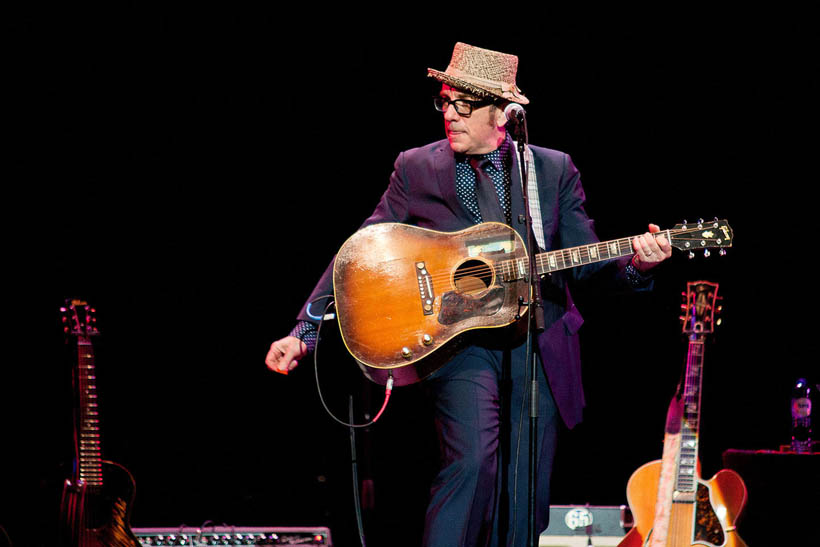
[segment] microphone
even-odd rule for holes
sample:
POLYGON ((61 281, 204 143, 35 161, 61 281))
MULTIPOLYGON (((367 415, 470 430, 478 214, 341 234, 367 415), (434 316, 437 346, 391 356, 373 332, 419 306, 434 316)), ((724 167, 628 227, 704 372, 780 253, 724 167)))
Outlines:
POLYGON ((525 115, 524 109, 521 105, 517 103, 512 102, 505 107, 504 112, 506 119, 514 124, 520 123, 524 121, 525 115))

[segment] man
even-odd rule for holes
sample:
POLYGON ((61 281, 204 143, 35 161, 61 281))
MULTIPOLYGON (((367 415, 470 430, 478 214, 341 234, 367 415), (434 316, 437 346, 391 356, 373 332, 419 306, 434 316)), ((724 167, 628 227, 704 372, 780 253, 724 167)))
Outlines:
MULTIPOLYGON (((527 542, 528 458, 528 362, 525 342, 511 339, 502 349, 472 344, 422 382, 432 397, 441 447, 442 467, 433 485, 425 523, 425 546, 523 545, 527 542)), ((518 57, 459 43, 445 72, 429 69, 427 74, 443 84, 434 106, 443 113, 447 139, 401 153, 396 161, 388 188, 366 225, 381 222, 400 222, 446 232, 460 230, 489 219, 509 223, 526 242, 522 180, 514 144, 508 134, 504 108, 511 103, 528 104, 528 100, 515 83, 518 57)), ((570 428, 580 422, 583 403, 577 333, 583 320, 573 304, 568 285, 594 277, 606 278, 615 286, 642 288, 649 284, 648 271, 671 255, 671 247, 665 238, 648 233, 633 240, 633 257, 576 268, 549 276, 541 282, 545 330, 537 336, 539 388, 537 510, 536 521, 539 531, 547 528, 550 476, 557 432, 561 420, 570 428)), ((544 250, 572 247, 598 241, 583 207, 584 197, 579 175, 566 153, 530 146, 532 154, 528 193, 535 237, 544 250)), ((270 368, 283 373, 292 370, 315 342, 315 327, 325 303, 316 300, 332 293, 332 263, 299 315, 299 323, 290 335, 273 343, 265 361, 270 368)), ((658 227, 650 224, 650 232, 658 232, 658 227)))

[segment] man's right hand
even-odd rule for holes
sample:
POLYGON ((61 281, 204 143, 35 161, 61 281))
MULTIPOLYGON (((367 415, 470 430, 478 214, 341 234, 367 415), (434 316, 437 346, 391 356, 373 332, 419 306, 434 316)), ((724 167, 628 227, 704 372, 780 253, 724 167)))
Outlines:
POLYGON ((298 364, 298 360, 306 356, 308 352, 307 347, 300 339, 293 336, 287 336, 272 343, 265 360, 267 367, 274 371, 285 374, 294 369, 298 364))

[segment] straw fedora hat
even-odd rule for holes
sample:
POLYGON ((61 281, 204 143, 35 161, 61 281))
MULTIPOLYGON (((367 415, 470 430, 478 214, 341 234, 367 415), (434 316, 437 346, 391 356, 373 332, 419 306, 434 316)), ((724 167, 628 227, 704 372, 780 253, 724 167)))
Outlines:
POLYGON ((480 48, 460 42, 455 44, 450 64, 444 72, 428 68, 428 76, 452 87, 474 94, 479 97, 488 98, 497 98, 521 104, 528 104, 529 100, 525 97, 515 83, 518 61, 517 56, 480 48))

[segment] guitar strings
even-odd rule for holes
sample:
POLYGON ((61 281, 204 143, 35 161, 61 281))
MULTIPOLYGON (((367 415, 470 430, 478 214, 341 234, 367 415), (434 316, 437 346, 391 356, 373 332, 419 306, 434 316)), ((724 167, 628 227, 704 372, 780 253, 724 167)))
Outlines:
MULTIPOLYGON (((557 271, 597 261, 608 260, 608 258, 600 258, 602 250, 609 250, 610 246, 617 245, 620 253, 623 245, 629 245, 628 251, 614 257, 626 256, 632 249, 631 244, 635 236, 609 241, 545 252, 537 255, 536 259, 539 265, 543 266, 550 257, 560 257, 563 265, 548 269, 548 271, 557 271), (572 256, 574 252, 578 254, 577 260, 573 261, 572 256), (595 254, 590 250, 595 247, 595 254)), ((516 271, 512 264, 520 261, 522 268, 529 268, 529 257, 524 256, 516 259, 506 259, 493 264, 486 263, 461 269, 457 271, 459 278, 473 275, 479 276, 497 274, 505 267, 509 267, 510 271, 516 271)), ((428 277, 436 290, 440 289, 442 283, 449 288, 453 276, 449 272, 440 274, 432 274, 428 277)), ((679 236, 702 231, 703 227, 684 230, 666 230, 654 233, 655 237, 662 236, 679 236)))
MULTIPOLYGON (((622 246, 631 244, 632 238, 622 238, 622 239, 547 252, 539 254, 535 259, 542 267, 549 256, 562 256, 560 260, 564 266, 552 268, 553 271, 570 268, 580 264, 573 263, 572 256, 574 252, 578 252, 578 261, 589 263, 593 254, 590 250, 590 246, 600 249, 607 248, 611 245, 617 244, 620 253, 622 250, 622 246)), ((485 263, 461 269, 456 272, 462 276, 489 272, 496 273, 505 267, 509 267, 510 271, 518 270, 511 265, 519 261, 523 267, 528 267, 530 259, 526 256, 514 259, 505 259, 493 264, 485 263)), ((434 282, 449 282, 452 276, 449 272, 441 274, 431 274, 430 279, 434 282)), ((615 258, 628 254, 632 249, 631 245, 625 253, 610 257, 615 258)), ((609 258, 601 259, 596 257, 593 261, 606 260, 609 258)))
MULTIPOLYGON (((690 340, 690 348, 687 353, 685 377, 685 385, 690 387, 685 392, 685 410, 683 419, 691 429, 693 422, 695 417, 695 437, 698 437, 700 404, 700 395, 702 384, 702 364, 703 351, 702 342, 698 353, 691 344, 695 340, 690 340), (695 411, 694 417, 690 407, 693 403, 695 411), (691 389, 695 389, 695 393, 691 393, 691 389), (693 395, 697 400, 693 401, 693 395)), ((692 477, 693 499, 689 514, 681 508, 677 511, 673 510, 670 514, 667 540, 680 538, 680 533, 687 534, 684 538, 687 543, 694 538, 694 527, 697 520, 697 494, 699 474, 697 470, 697 452, 698 444, 695 443, 695 469, 692 477)), ((673 509, 677 507, 673 503, 673 509)))

